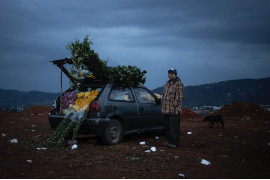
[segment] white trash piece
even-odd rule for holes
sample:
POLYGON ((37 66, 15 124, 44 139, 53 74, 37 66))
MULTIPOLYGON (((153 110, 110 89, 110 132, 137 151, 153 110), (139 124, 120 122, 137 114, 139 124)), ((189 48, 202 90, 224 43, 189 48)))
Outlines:
POLYGON ((32 163, 32 160, 27 160, 28 163, 32 163))
POLYGON ((191 132, 187 132, 188 135, 191 135, 193 133, 191 132))
POLYGON ((74 144, 71 149, 77 149, 79 147, 75 144, 74 144))
POLYGON ((201 162, 201 164, 207 165, 211 165, 212 164, 208 161, 204 159, 202 159, 201 162))
POLYGON ((156 147, 152 147, 149 149, 153 152, 156 152, 156 147))
POLYGON ((155 136, 155 139, 158 140, 159 138, 159 136, 155 136))
POLYGON ((140 145, 145 145, 146 144, 144 140, 143 142, 140 142, 140 145))
POLYGON ((178 177, 185 178, 185 175, 181 173, 177 175, 180 176, 178 177))
POLYGON ((17 139, 13 139, 9 141, 12 143, 18 143, 18 140, 17 139))
POLYGON ((149 150, 144 151, 147 153, 148 153, 152 152, 149 150))
POLYGON ((35 148, 38 150, 46 150, 47 148, 42 147, 40 148, 35 148))

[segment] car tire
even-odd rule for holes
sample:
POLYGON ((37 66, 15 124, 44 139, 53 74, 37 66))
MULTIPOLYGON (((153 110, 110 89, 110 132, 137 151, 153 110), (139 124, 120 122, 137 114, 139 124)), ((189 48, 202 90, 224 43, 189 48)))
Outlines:
POLYGON ((112 119, 112 121, 111 119, 105 129, 102 139, 103 143, 107 145, 113 145, 117 144, 121 141, 123 133, 122 129, 122 125, 118 120, 112 119))

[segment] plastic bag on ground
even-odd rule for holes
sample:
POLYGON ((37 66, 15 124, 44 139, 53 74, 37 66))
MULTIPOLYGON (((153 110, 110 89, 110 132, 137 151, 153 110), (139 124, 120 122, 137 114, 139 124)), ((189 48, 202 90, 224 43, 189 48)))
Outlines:
POLYGON ((18 140, 17 139, 13 139, 9 141, 12 143, 18 143, 18 140))
POLYGON ((75 144, 71 147, 72 151, 73 149, 77 149, 78 148, 77 144, 75 144))
POLYGON ((208 161, 204 159, 202 159, 201 162, 201 164, 207 165, 211 165, 212 164, 208 161))
POLYGON ((181 178, 185 178, 185 175, 181 173, 180 173, 177 175, 181 178))
POLYGON ((140 145, 145 145, 146 144, 144 140, 143 142, 140 142, 140 145))

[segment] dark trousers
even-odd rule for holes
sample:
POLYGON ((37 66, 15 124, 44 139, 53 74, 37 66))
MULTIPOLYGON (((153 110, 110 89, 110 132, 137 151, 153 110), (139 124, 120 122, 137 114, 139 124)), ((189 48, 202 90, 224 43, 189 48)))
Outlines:
POLYGON ((166 137, 168 141, 168 143, 173 144, 177 146, 179 146, 180 132, 180 113, 177 115, 169 115, 171 114, 164 115, 165 125, 165 129, 166 137))

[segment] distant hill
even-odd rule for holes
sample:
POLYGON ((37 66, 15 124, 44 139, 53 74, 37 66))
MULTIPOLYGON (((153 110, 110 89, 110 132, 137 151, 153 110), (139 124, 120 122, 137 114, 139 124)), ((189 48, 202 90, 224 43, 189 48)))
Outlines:
MULTIPOLYGON (((257 104, 270 105, 270 76, 269 78, 257 79, 245 79, 224 81, 215 83, 201 85, 195 86, 186 86, 185 88, 183 104, 185 106, 198 106, 209 105, 209 106, 229 104, 233 102, 252 102, 257 104)), ((153 90, 152 91, 161 95, 164 87, 160 87, 153 90)))
MULTIPOLYGON (((195 86, 186 86, 185 91, 183 105, 186 106, 200 106, 207 105, 211 106, 218 105, 224 105, 229 104, 233 102, 252 102, 258 104, 270 105, 270 76, 269 78, 257 79, 248 79, 232 80, 214 83, 195 86)), ((36 91, 32 91, 26 92, 15 90, 6 90, 0 89, 0 107, 4 106, 21 105, 51 105, 54 99, 58 97, 61 93, 51 93, 36 91)), ((160 87, 153 90, 152 91, 161 95, 164 87, 160 87)))
POLYGON ((59 96, 59 93, 49 93, 37 91, 32 91, 26 92, 15 90, 6 90, 0 89, 0 106, 22 105, 51 105, 54 99, 59 96))

